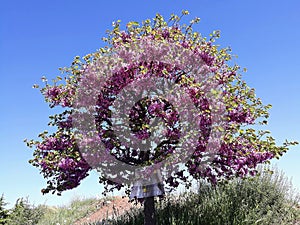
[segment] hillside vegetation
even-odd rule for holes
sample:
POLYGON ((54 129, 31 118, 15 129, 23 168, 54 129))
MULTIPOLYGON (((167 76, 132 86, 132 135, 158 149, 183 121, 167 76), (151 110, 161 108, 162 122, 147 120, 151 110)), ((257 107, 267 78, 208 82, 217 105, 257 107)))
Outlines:
MULTIPOLYGON (((158 225, 251 225, 255 224, 268 225, 272 224, 281 225, 296 224, 300 222, 299 195, 293 188, 290 181, 283 174, 275 170, 275 173, 267 172, 262 172, 260 176, 255 177, 243 180, 238 179, 213 187, 203 182, 200 184, 197 192, 186 192, 179 195, 170 195, 162 200, 157 200, 156 207, 158 225)), ((114 199, 86 199, 82 200, 78 199, 71 202, 68 206, 60 207, 51 207, 43 205, 35 206, 31 205, 28 200, 22 198, 18 200, 13 208, 9 210, 4 209, 5 201, 3 195, 0 199, 0 224, 17 225, 72 225, 81 218, 84 218, 101 209, 103 202, 114 199)), ((115 215, 112 220, 110 215, 107 214, 106 220, 89 223, 84 224, 89 225, 103 224, 107 225, 143 225, 143 212, 141 207, 137 207, 117 217, 115 215)))

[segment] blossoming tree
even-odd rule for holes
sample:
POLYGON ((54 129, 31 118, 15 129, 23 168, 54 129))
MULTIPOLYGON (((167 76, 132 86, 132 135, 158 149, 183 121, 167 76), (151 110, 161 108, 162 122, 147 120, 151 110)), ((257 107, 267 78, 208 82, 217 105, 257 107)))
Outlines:
MULTIPOLYGON (((203 179, 213 184, 236 177, 242 178, 255 175, 257 165, 270 162, 271 158, 278 158, 287 151, 289 146, 297 142, 285 142, 280 146, 276 144, 275 140, 263 126, 267 124, 269 105, 263 105, 261 99, 257 98, 253 89, 248 87, 242 79, 239 65, 231 65, 230 48, 221 48, 214 43, 220 33, 216 31, 212 33, 210 39, 205 38, 199 33, 192 30, 193 24, 198 23, 199 19, 194 19, 188 25, 180 24, 181 18, 173 14, 167 22, 159 13, 153 20, 146 20, 141 23, 129 22, 125 30, 121 30, 119 21, 113 23, 113 28, 103 40, 108 44, 94 53, 88 54, 81 59, 77 55, 69 68, 61 68, 64 77, 58 76, 52 84, 43 78, 45 84, 40 90, 51 108, 58 107, 61 113, 50 116, 49 126, 54 126, 57 130, 50 134, 46 131, 40 134, 38 140, 26 140, 28 146, 34 148, 34 157, 29 162, 39 169, 47 181, 47 185, 41 193, 59 193, 77 187, 93 168, 99 171, 99 182, 105 186, 104 193, 124 188, 129 196, 137 181, 144 180, 141 184, 145 188, 160 184, 162 189, 173 190, 181 183, 189 187, 194 179, 203 179)), ((188 11, 183 11, 181 16, 188 15, 188 11)))

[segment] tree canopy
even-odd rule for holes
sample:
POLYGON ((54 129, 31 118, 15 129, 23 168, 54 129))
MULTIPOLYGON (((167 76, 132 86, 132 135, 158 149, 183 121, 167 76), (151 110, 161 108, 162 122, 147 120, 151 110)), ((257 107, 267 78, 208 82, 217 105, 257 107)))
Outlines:
POLYGON ((230 48, 222 48, 214 42, 220 37, 220 31, 214 31, 208 39, 192 29, 193 25, 199 22, 200 18, 195 18, 188 24, 182 24, 182 17, 190 13, 184 10, 181 16, 173 15, 167 21, 159 13, 152 20, 148 19, 140 23, 131 21, 122 29, 120 20, 113 23, 113 28, 103 40, 107 44, 98 50, 81 58, 76 56, 70 67, 60 68, 63 76, 59 76, 50 83, 44 76, 44 84, 40 89, 49 106, 59 108, 62 112, 51 116, 48 125, 56 128, 55 133, 42 132, 37 140, 25 140, 28 146, 34 148, 34 156, 29 162, 39 169, 47 182, 47 186, 41 192, 46 193, 51 192, 59 194, 63 191, 77 187, 92 169, 98 169, 100 176, 99 182, 104 184, 105 192, 123 188, 129 191, 138 168, 141 177, 148 177, 158 170, 163 174, 161 180, 170 191, 182 183, 189 187, 193 179, 204 179, 213 184, 236 177, 254 176, 257 172, 257 165, 270 162, 272 158, 278 158, 287 151, 289 146, 297 143, 287 141, 281 145, 277 144, 269 131, 263 128, 268 122, 270 105, 264 105, 261 100, 242 78, 240 66, 233 64, 230 48))

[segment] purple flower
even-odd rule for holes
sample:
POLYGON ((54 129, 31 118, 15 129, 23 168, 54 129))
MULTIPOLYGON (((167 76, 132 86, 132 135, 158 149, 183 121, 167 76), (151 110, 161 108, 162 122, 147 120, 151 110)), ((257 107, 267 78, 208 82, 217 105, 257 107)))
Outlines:
POLYGON ((75 164, 74 160, 70 158, 62 158, 59 163, 58 165, 59 167, 60 168, 64 170, 67 170, 69 168, 73 168, 75 164))

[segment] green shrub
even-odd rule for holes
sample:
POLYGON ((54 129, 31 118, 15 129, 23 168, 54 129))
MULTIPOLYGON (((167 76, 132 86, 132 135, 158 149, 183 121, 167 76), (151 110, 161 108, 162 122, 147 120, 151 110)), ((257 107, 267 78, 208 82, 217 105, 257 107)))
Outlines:
MULTIPOLYGON (((185 193, 178 197, 173 196, 169 196, 156 204, 157 220, 157 224, 162 225, 243 225, 251 225, 255 224, 266 225, 283 225, 294 224, 296 220, 300 220, 299 211, 296 207, 299 201, 299 196, 292 187, 290 181, 281 173, 276 170, 273 174, 262 169, 261 175, 243 180, 239 179, 213 187, 203 182, 200 184, 198 193, 185 193)), ((141 209, 133 212, 129 212, 115 221, 110 223, 117 225, 143 225, 143 214, 141 209)))
POLYGON ((7 224, 9 220, 9 210, 5 209, 5 207, 7 204, 5 201, 3 193, 2 196, 0 198, 0 224, 3 225, 7 224))
POLYGON ((35 207, 29 203, 28 199, 21 198, 19 199, 18 199, 9 216, 9 220, 8 224, 13 225, 36 225, 41 218, 44 214, 46 210, 46 206, 41 206, 35 207))

